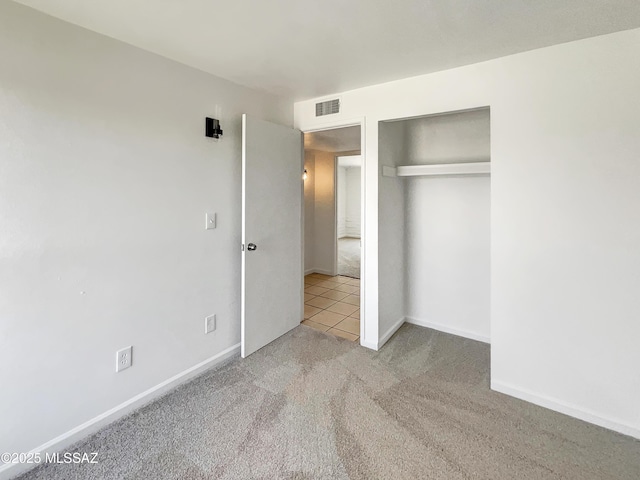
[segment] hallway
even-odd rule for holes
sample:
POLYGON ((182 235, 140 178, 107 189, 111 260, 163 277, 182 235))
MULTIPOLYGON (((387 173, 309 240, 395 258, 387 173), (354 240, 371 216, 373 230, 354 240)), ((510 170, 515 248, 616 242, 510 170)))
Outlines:
POLYGON ((359 238, 348 237, 338 238, 338 274, 358 279, 360 278, 361 242, 359 238))

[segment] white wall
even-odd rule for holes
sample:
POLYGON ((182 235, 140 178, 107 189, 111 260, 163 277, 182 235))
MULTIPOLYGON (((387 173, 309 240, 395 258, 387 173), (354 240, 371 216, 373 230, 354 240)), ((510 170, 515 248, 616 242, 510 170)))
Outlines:
POLYGON ((346 237, 347 207, 348 202, 347 193, 348 192, 346 179, 347 175, 347 168, 339 165, 338 163, 337 173, 336 177, 337 181, 337 234, 338 238, 346 237))
POLYGON ((304 169, 307 170, 307 178, 304 182, 304 263, 305 274, 310 273, 314 270, 314 235, 315 213, 315 153, 310 150, 305 150, 304 169))
POLYGON ((406 283, 405 266, 407 262, 405 249, 406 243, 405 218, 405 183, 402 178, 382 176, 382 166, 396 166, 405 163, 407 154, 405 137, 406 127, 403 122, 379 123, 379 179, 378 216, 379 248, 378 252, 379 270, 379 330, 381 338, 376 340, 376 344, 383 344, 403 321, 406 314, 406 283))
POLYGON ((420 164, 461 163, 490 160, 490 118, 489 109, 485 108, 476 110, 454 113, 446 115, 436 115, 417 118, 405 121, 405 131, 407 164, 420 164))
POLYGON ((345 225, 345 236, 357 238, 361 236, 361 167, 347 167, 345 173, 346 192, 345 225))
POLYGON ((240 342, 239 308, 240 296, 241 112, 285 124, 292 124, 290 103, 231 83, 49 17, 11 2, 0 2, 0 230, 0 377, 3 383, 0 398, 0 451, 27 452, 240 342), (218 143, 204 137, 204 119, 219 110, 224 136, 218 143), (118 374, 114 373, 115 350, 133 344, 133 367, 118 374), (216 333, 203 335, 204 316, 217 313, 216 333), (205 212, 217 212, 218 229, 204 231, 205 212))
POLYGON ((410 322, 479 340, 489 342, 490 334, 490 178, 486 176, 470 177, 411 177, 404 180, 407 194, 405 239, 406 243, 406 301, 405 312, 410 322))
POLYGON ((335 179, 336 173, 334 152, 314 151, 315 164, 314 177, 315 200, 314 215, 313 245, 314 257, 314 271, 330 275, 336 274, 336 208, 335 179))
POLYGON ((361 119, 366 124, 366 157, 365 290, 365 346, 378 341, 378 322, 384 321, 377 308, 378 276, 383 269, 378 254, 379 176, 378 121, 491 106, 491 300, 492 388, 640 437, 640 376, 636 375, 640 359, 637 339, 640 335, 640 275, 640 201, 640 135, 639 62, 640 30, 636 29, 528 52, 465 67, 341 93, 341 112, 331 119, 314 117, 314 100, 295 103, 295 125, 304 130, 361 119))

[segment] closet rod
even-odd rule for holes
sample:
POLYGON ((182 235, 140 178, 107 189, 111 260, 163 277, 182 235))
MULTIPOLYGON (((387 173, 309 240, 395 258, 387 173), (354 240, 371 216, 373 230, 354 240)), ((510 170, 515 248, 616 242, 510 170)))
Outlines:
POLYGON ((397 177, 412 176, 423 176, 446 175, 475 175, 490 174, 491 170, 491 162, 477 162, 474 163, 440 164, 418 165, 412 165, 398 166, 396 172, 397 177))

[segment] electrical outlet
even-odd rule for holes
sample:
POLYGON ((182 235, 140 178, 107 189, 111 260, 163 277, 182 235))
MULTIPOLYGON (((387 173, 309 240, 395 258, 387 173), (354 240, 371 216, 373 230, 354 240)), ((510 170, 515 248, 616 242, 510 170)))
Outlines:
POLYGON ((119 372, 132 366, 132 345, 116 352, 116 372, 119 372))
POLYGON ((214 314, 209 316, 205 317, 205 334, 207 334, 215 330, 216 328, 216 315, 214 314))

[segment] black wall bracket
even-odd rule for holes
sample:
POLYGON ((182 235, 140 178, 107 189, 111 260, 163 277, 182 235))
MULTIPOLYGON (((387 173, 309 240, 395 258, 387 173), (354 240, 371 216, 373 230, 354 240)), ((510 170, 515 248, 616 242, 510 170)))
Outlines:
POLYGON ((219 120, 214 118, 206 117, 205 128, 205 133, 206 137, 216 138, 216 139, 223 135, 223 131, 221 128, 219 120))

